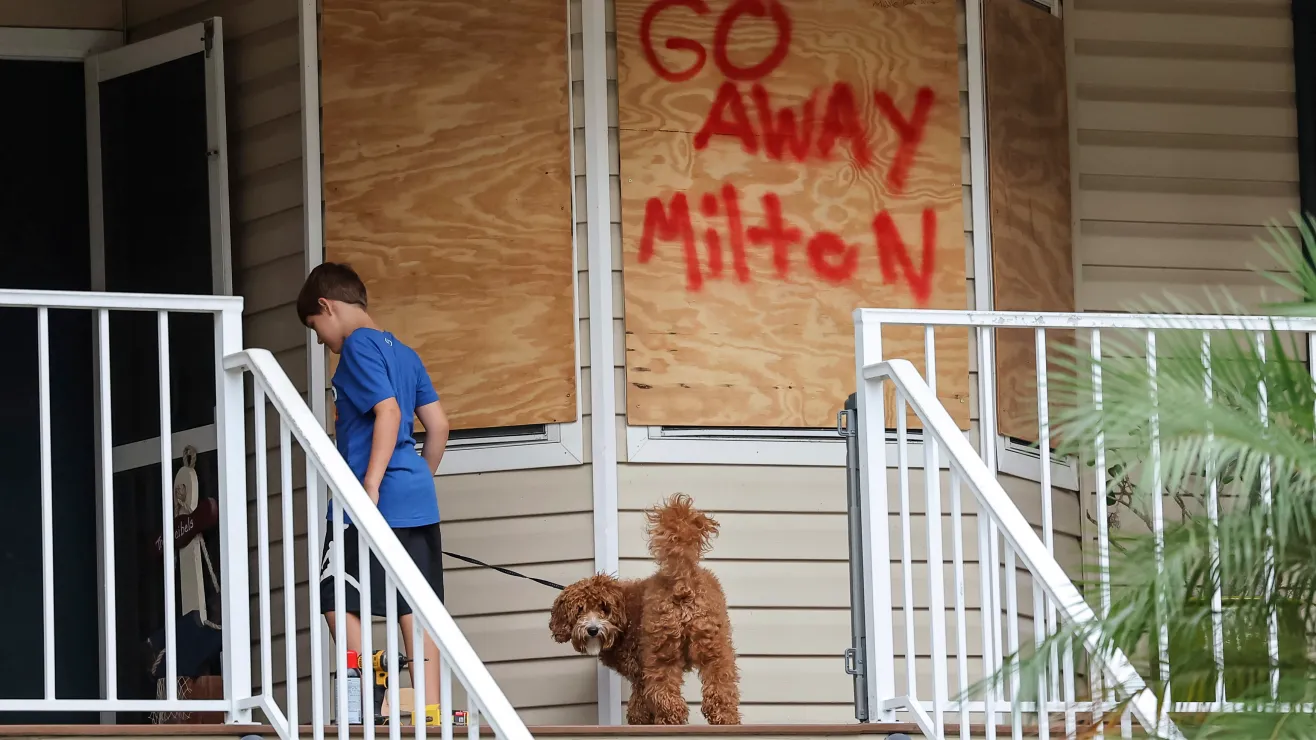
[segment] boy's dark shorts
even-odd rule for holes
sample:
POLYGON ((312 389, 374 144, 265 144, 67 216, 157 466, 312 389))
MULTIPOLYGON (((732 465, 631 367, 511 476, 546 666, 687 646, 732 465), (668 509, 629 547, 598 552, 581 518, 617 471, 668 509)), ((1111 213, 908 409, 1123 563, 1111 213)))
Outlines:
MULTIPOLYGON (((444 601, 444 587, 440 523, 416 527, 396 528, 392 530, 435 592, 440 600, 444 601)), ((360 616, 361 606, 358 584, 360 567, 359 550, 360 538, 355 527, 347 524, 344 529, 345 612, 360 616)), ((337 608, 335 597, 333 528, 332 523, 327 523, 329 528, 325 538, 321 556, 320 603, 322 614, 336 612, 337 608)), ((381 564, 372 553, 370 557, 370 612, 373 617, 386 617, 386 593, 385 574, 381 564)), ((399 592, 396 600, 398 617, 411 614, 412 608, 399 592)))

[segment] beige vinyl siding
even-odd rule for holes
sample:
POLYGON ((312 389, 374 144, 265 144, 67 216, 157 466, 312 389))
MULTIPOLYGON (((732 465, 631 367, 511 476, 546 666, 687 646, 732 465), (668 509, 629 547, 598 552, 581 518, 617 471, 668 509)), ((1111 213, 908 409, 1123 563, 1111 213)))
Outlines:
MULTIPOLYGON (((846 546, 845 471, 839 468, 796 468, 699 465, 626 465, 621 466, 619 486, 621 575, 640 578, 653 570, 645 545, 640 511, 675 491, 685 492, 720 521, 721 532, 708 559, 708 566, 718 576, 728 597, 741 677, 742 716, 746 723, 853 723, 852 679, 844 673, 840 656, 850 643, 849 581, 846 546)), ((700 683, 693 674, 687 676, 684 693, 691 704, 691 723, 705 723, 699 711, 700 683)), ((629 687, 623 682, 623 697, 629 697, 629 687)))
MULTIPOLYGON (((842 667, 841 655, 851 642, 845 475, 842 468, 630 464, 621 468, 620 505, 622 575, 637 578, 653 571, 643 540, 641 510, 674 491, 685 491, 721 522, 721 533, 708 557, 708 567, 719 577, 728 596, 742 682, 743 715, 746 723, 853 722, 853 683, 842 667)), ((922 470, 910 471, 911 504, 910 533, 916 655, 920 697, 930 698, 931 677, 928 551, 922 470)), ((966 647, 971 682, 982 677, 977 521, 974 504, 965 489, 963 527, 966 585, 966 647)), ((892 552, 891 582, 898 693, 906 693, 905 654, 906 638, 896 471, 887 471, 891 494, 888 523, 892 552)), ((1070 492, 1053 491, 1057 559, 1074 574, 1081 560, 1079 498, 1070 492)), ((952 529, 948 475, 940 474, 942 498, 943 580, 945 604, 953 605, 952 529)), ((1002 485, 1040 535, 1041 500, 1038 484, 1004 475, 1002 485)), ((1019 630, 1026 640, 1032 638, 1031 580, 1019 578, 1019 630)), ((692 706, 692 722, 698 722, 699 682, 692 674, 686 680, 685 693, 692 706)), ((947 612, 948 653, 953 663, 958 652, 953 612, 947 612)))
MULTIPOLYGON (((757 466, 622 464, 619 474, 621 575, 640 578, 653 570, 643 539, 643 510, 674 492, 686 492, 721 522, 721 534, 709 556, 709 568, 718 575, 727 594, 741 673, 742 712, 746 723, 854 722, 853 681, 843 670, 842 652, 851 645, 845 474, 842 468, 757 466)), ((911 472, 911 544, 913 555, 917 675, 922 697, 930 697, 931 678, 929 597, 922 471, 911 472)), ((617 423, 622 459, 625 455, 624 321, 620 248, 620 187, 615 85, 610 88, 614 249, 614 333, 618 340, 614 362, 618 388, 617 423)), ((972 502, 966 498, 963 525, 968 599, 966 652, 971 682, 981 676, 981 614, 977 586, 977 533, 972 502)), ((966 34, 962 1, 959 19, 963 205, 968 308, 974 308, 966 34)), ((1077 572, 1082 518, 1075 493, 1054 491, 1057 551, 1063 564, 1077 572)), ((1002 475, 1002 483, 1040 533, 1041 499, 1038 483, 1002 475)), ((887 471, 891 486, 892 584, 894 605, 903 608, 895 471, 887 471)), ((948 476, 941 474, 946 600, 949 605, 953 580, 948 476)), ((905 694, 905 623, 902 610, 895 615, 897 691, 905 694)), ((1031 582, 1023 579, 1020 590, 1020 634, 1032 636, 1031 582)), ((971 438, 977 448, 977 350, 970 352, 971 438)), ((691 705, 691 722, 701 723, 699 679, 687 675, 684 694, 691 705)), ((615 30, 609 17, 609 75, 615 81, 615 30)), ((953 615, 949 613, 947 626, 953 678, 956 650, 953 615)), ((623 699, 630 692, 623 681, 623 699)))
MULTIPOLYGON (((1230 0, 1208 3, 1177 0, 1076 0, 1067 17, 1075 195, 1075 257, 1079 311, 1146 309, 1150 301, 1165 303, 1166 295, 1188 300, 1191 308, 1211 311, 1213 299, 1233 298, 1251 312, 1285 295, 1255 270, 1273 267, 1273 261, 1256 241, 1272 218, 1285 222, 1300 205, 1290 3, 1286 0, 1230 0)), ((1137 518, 1125 515, 1123 528, 1138 531, 1137 518)), ((1123 333, 1115 333, 1139 348, 1139 340, 1123 333)), ((1298 342, 1297 356, 1306 357, 1306 343, 1298 342)))
MULTIPOLYGON (((445 549, 563 584, 588 575, 593 569, 592 506, 588 465, 569 468, 439 477, 438 486, 445 549)), ((597 720, 594 662, 554 643, 548 631, 548 611, 556 592, 542 585, 445 558, 445 602, 464 634, 516 708, 538 724, 591 724, 597 720)), ((310 719, 310 680, 308 566, 303 467, 294 460, 294 482, 296 493, 294 530, 299 710, 303 719, 310 719)), ((272 546, 270 552, 273 682, 280 702, 284 701, 285 668, 282 521, 276 469, 270 472, 272 546)), ((257 561, 253 555, 250 569, 253 648, 258 644, 257 561)), ((376 620, 373 649, 383 649, 386 636, 382 620, 376 620)), ((315 548, 317 559, 324 533, 329 523, 321 522, 315 548)), ((464 691, 454 686, 456 706, 465 707, 464 691)), ((255 509, 249 515, 249 531, 256 536, 255 509)), ((259 677, 260 655, 254 651, 255 674, 259 677)))
POLYGON ((1075 219, 1079 310, 1118 310, 1171 292, 1204 306, 1205 287, 1219 285, 1249 308, 1278 295, 1276 289, 1249 269, 1269 267, 1271 259, 1254 241, 1269 219, 1285 220, 1298 206, 1297 132, 1289 0, 1230 0, 1208 3, 1173 0, 1075 0, 1066 20, 1070 47, 1071 114, 1075 130, 1075 219))
MULTIPOLYGON (((564 468, 439 477, 438 481, 445 549, 559 583, 570 583, 594 572, 593 503, 589 465, 564 468)), ((445 563, 446 602, 456 621, 511 702, 531 724, 593 724, 597 722, 597 662, 553 641, 548 629, 549 609, 558 592, 540 584, 448 559, 445 563)))
POLYGON ((0 27, 27 27, 104 30, 121 30, 124 26, 123 8, 119 2, 107 0, 40 0, 36 2, 29 0, 0 0, 0 27))

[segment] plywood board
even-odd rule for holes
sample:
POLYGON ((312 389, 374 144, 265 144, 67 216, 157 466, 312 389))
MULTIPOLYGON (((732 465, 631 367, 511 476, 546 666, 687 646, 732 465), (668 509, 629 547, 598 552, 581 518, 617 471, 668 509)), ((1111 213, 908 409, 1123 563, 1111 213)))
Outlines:
POLYGON ((418 350, 457 429, 573 421, 576 417, 576 377, 565 6, 552 0, 509 0, 495 4, 471 0, 323 0, 322 41, 326 259, 351 263, 367 283, 374 319, 418 350))
MULTIPOLYGON (((855 385, 852 311, 859 307, 962 309, 966 305, 955 0, 832 0, 738 1, 616 0, 628 419, 634 425, 769 427, 827 427, 855 385)), ((938 393, 962 427, 968 424, 968 339, 963 330, 936 332, 938 393)), ((884 330, 884 356, 923 360, 921 328, 884 330)))
MULTIPOLYGON (((986 0, 984 7, 994 302, 997 310, 1074 312, 1075 308, 1072 257, 1071 194, 1065 53, 1062 20, 1024 0, 986 0)), ((1033 442, 1039 441, 1036 341, 1032 330, 997 330, 996 358, 998 430, 1001 434, 1033 442)), ((1073 346, 1073 332, 1053 332, 1045 336, 1049 361, 1058 355, 1056 344, 1073 346)))

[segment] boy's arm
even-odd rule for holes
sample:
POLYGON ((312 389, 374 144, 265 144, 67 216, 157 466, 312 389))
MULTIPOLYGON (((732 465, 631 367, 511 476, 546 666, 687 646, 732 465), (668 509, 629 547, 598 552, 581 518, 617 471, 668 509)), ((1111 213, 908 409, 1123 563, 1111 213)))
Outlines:
POLYGON ((400 408, 391 383, 387 364, 379 349, 367 341, 357 341, 353 334, 344 341, 338 370, 335 375, 335 382, 342 385, 357 408, 369 408, 375 414, 369 459, 362 483, 372 502, 378 505, 381 484, 396 445, 401 416, 400 408))
POLYGON ((422 456, 428 465, 432 475, 436 473, 445 451, 450 432, 450 423, 440 402, 436 400, 417 408, 415 413, 425 429, 425 440, 422 447, 422 456))
POLYGON ((362 483, 374 504, 378 505, 380 493, 380 486, 390 460, 396 447, 401 418, 401 412, 396 398, 390 397, 380 402, 373 407, 375 417, 370 455, 367 469, 362 483))

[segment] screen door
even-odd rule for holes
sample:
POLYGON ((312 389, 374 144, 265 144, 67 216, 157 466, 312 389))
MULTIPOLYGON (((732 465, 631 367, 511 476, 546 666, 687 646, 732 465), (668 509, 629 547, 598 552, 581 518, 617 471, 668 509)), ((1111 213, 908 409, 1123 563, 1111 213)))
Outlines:
MULTIPOLYGON (((221 20, 216 18, 88 58, 85 63, 92 289, 116 292, 222 295, 232 294, 221 20)), ((110 317, 111 411, 116 585, 120 698, 154 697, 154 688, 129 657, 149 632, 162 626, 164 589, 159 558, 152 559, 142 544, 153 541, 163 527, 159 352, 156 314, 114 311, 110 317)), ((201 496, 218 497, 215 459, 215 354, 212 315, 174 313, 169 316, 171 479, 187 446, 200 453, 196 465, 201 496)), ((175 609, 180 611, 182 590, 175 589, 175 609)), ((208 548, 218 563, 217 540, 208 548)))

